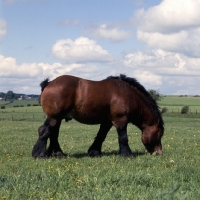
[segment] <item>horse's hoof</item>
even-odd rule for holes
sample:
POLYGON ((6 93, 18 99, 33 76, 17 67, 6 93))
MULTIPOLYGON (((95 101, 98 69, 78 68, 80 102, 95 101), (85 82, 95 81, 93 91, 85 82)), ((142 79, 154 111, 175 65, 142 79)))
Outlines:
POLYGON ((134 154, 132 152, 128 151, 122 151, 124 152, 119 152, 120 155, 124 157, 134 157, 134 154))
POLYGON ((38 148, 33 148, 32 153, 32 157, 35 158, 47 158, 50 156, 47 155, 47 151, 46 150, 42 150, 38 148))
POLYGON ((43 159, 48 158, 47 154, 43 153, 39 153, 41 154, 32 154, 32 157, 36 159, 39 158, 43 159))
POLYGON ((100 152, 96 150, 91 150, 89 151, 88 152, 88 156, 93 157, 101 157, 102 156, 101 152, 100 152))
POLYGON ((52 156, 58 158, 63 159, 61 158, 66 158, 67 155, 64 153, 60 151, 58 152, 55 153, 55 151, 52 156))

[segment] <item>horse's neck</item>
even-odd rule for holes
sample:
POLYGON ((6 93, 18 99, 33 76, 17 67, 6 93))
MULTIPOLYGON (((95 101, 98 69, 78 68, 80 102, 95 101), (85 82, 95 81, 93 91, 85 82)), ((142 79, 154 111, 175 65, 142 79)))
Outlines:
POLYGON ((153 109, 150 108, 146 106, 141 106, 141 109, 137 112, 139 112, 138 115, 138 119, 136 125, 139 129, 143 130, 145 127, 150 126, 151 126, 157 123, 158 120, 157 117, 156 117, 154 112, 153 109))

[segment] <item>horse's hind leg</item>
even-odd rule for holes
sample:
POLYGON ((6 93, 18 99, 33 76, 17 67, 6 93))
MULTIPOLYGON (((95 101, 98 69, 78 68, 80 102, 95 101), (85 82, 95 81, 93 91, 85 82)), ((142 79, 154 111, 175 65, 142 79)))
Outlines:
POLYGON ((61 157, 60 154, 63 154, 58 142, 58 134, 61 121, 58 121, 52 118, 47 118, 44 123, 38 130, 39 136, 38 140, 34 146, 32 152, 32 156, 36 158, 38 157, 43 158, 51 156, 53 152, 54 152, 60 155, 58 156, 61 157), (46 147, 48 138, 50 138, 50 145, 47 151, 46 147))
POLYGON ((50 133, 51 133, 49 137, 50 141, 49 147, 48 147, 47 151, 47 155, 49 156, 53 156, 61 158, 66 157, 66 154, 64 154, 60 147, 58 140, 59 133, 59 129, 60 127, 61 121, 57 121, 55 125, 52 128, 51 126, 50 133))
POLYGON ((47 118, 42 126, 39 127, 38 130, 39 137, 36 143, 33 148, 32 152, 32 156, 36 158, 38 157, 43 158, 47 157, 47 155, 48 157, 46 148, 48 137, 49 139, 50 132, 49 128, 50 124, 50 120, 47 118))
POLYGON ((104 141, 106 137, 108 132, 112 126, 112 124, 102 124, 101 123, 100 128, 95 139, 93 143, 88 150, 88 155, 91 157, 97 157, 102 155, 101 150, 103 141, 104 141))

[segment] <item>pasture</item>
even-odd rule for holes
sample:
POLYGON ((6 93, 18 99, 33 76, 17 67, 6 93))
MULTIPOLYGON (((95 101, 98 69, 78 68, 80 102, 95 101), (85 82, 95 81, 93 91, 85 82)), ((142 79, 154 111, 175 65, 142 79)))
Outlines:
MULTIPOLYGON (((200 97, 166 97, 159 102, 161 108, 168 107, 168 112, 163 114, 163 118, 165 123, 165 133, 162 140, 164 154, 161 156, 152 156, 147 153, 141 141, 141 133, 136 127, 130 124, 128 128, 129 144, 135 156, 130 158, 118 156, 118 141, 117 134, 114 128, 111 129, 103 145, 103 156, 99 158, 91 158, 87 156, 87 151, 97 133, 99 126, 94 126, 84 125, 74 121, 62 122, 59 140, 62 148, 68 157, 64 159, 49 158, 51 159, 32 159, 31 154, 32 148, 38 137, 37 129, 43 123, 45 116, 40 106, 27 106, 28 102, 19 101, 15 101, 11 104, 6 105, 6 109, 0 109, 0 199, 45 200, 75 200, 82 199, 86 200, 93 199, 99 200, 126 199, 141 200, 158 199, 193 199, 195 200, 200 198, 200 175, 199 171, 200 161, 199 157, 200 153, 200 97), (182 115, 179 111, 183 105, 187 105, 191 108, 190 113, 182 115), (25 107, 12 107, 17 104, 25 107)), ((31 105, 38 102, 29 102, 31 105)))

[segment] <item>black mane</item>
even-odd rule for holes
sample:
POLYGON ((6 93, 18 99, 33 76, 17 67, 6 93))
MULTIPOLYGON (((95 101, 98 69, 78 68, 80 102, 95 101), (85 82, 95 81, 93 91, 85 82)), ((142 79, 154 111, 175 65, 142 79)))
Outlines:
POLYGON ((49 78, 46 79, 40 83, 41 89, 41 91, 43 91, 45 87, 49 84, 49 78))
POLYGON ((108 80, 120 80, 125 82, 136 88, 137 88, 137 90, 141 92, 146 97, 150 103, 157 118, 158 117, 160 120, 160 122, 163 127, 164 124, 163 119, 162 119, 160 111, 158 106, 156 102, 149 93, 135 78, 127 77, 126 75, 122 74, 118 75, 120 76, 110 76, 105 79, 108 80))

